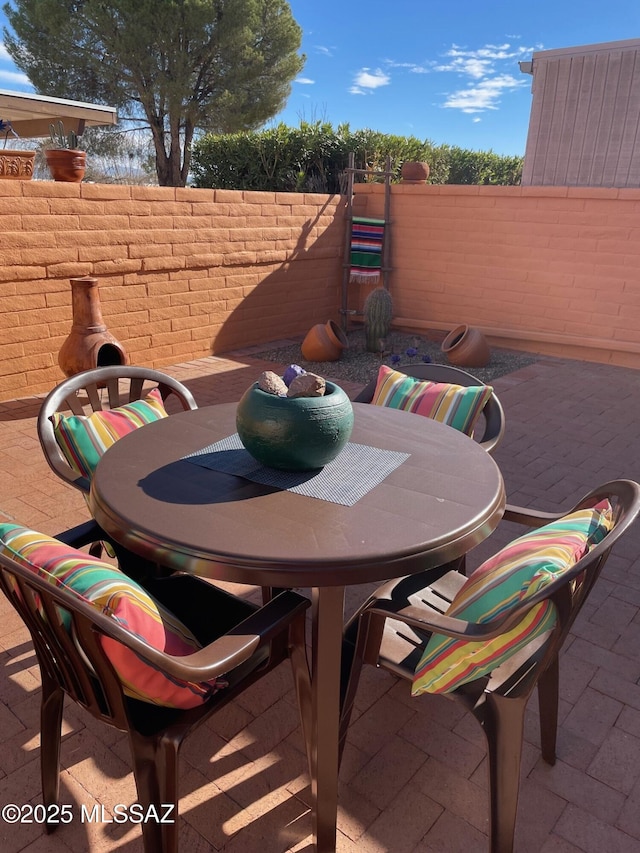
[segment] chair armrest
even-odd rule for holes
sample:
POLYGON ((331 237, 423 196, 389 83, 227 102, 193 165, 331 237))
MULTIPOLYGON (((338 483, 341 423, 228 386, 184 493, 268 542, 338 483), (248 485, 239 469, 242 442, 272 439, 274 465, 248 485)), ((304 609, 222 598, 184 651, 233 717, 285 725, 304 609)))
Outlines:
POLYGON ((396 603, 386 600, 380 600, 366 608, 362 615, 369 614, 391 618, 402 622, 418 630, 441 634, 468 642, 478 642, 494 638, 502 634, 522 619, 528 609, 538 602, 533 600, 529 602, 501 618, 485 623, 472 623, 432 611, 427 612, 422 608, 414 606, 399 607, 396 603))
POLYGON ((567 511, 554 513, 544 512, 533 509, 506 504, 503 520, 525 525, 533 528, 537 528, 563 517, 567 511))
POLYGON ((311 602, 306 598, 290 590, 286 590, 249 616, 226 634, 218 638, 203 648, 188 656, 172 656, 153 648, 116 624, 104 630, 104 622, 100 621, 100 631, 122 642, 151 664, 173 676, 187 681, 209 681, 226 673, 248 660, 259 647, 270 641, 298 618, 304 618, 304 614, 311 602))

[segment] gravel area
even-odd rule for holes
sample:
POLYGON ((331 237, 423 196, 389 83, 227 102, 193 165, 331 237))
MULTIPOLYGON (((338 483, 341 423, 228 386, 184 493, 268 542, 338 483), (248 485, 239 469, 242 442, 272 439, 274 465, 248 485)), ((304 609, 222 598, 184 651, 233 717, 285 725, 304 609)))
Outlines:
MULTIPOLYGON (((254 353, 256 357, 281 364, 298 364, 309 372, 365 384, 374 376, 381 362, 394 367, 394 353, 402 358, 397 365, 400 370, 403 364, 430 361, 434 363, 448 364, 446 357, 441 351, 440 342, 427 337, 403 332, 392 332, 387 342, 387 348, 381 360, 380 355, 366 351, 363 329, 348 332, 349 347, 343 351, 340 360, 333 362, 310 362, 302 358, 300 343, 283 346, 254 353), (417 354, 408 356, 406 350, 417 349, 417 354)), ((533 355, 491 347, 491 360, 485 368, 467 368, 483 382, 488 382, 537 361, 533 355)))

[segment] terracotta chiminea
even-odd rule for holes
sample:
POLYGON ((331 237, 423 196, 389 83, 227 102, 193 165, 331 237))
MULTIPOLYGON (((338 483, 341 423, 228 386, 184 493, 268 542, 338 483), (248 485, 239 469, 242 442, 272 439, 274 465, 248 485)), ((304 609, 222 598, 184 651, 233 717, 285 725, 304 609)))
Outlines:
POLYGON ((67 376, 72 376, 82 371, 98 367, 128 364, 128 358, 123 347, 112 334, 108 332, 102 317, 99 296, 98 279, 90 277, 71 278, 73 324, 69 335, 59 351, 58 360, 60 367, 67 376))

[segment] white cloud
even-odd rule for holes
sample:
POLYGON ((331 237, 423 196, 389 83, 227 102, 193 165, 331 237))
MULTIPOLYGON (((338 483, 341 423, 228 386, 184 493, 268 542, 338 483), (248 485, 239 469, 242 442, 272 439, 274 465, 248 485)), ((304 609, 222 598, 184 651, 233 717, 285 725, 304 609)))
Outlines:
POLYGON ((389 75, 385 73, 380 69, 371 72, 369 68, 363 68, 355 75, 353 83, 349 90, 351 94, 371 94, 373 90, 389 84, 391 79, 389 75))
MULTIPOLYGON (((497 110, 502 95, 528 85, 528 81, 511 73, 517 61, 529 58, 534 51, 541 49, 542 45, 531 47, 506 42, 501 44, 487 44, 478 48, 471 49, 455 44, 444 54, 448 61, 432 66, 435 72, 454 73, 461 77, 469 78, 473 83, 467 87, 448 93, 443 104, 445 108, 456 109, 468 114, 475 114, 490 110, 497 110)), ((474 118, 475 123, 480 119, 474 118)))
POLYGON ((447 56, 457 58, 476 60, 491 61, 515 60, 524 55, 529 55, 535 50, 539 50, 541 46, 530 47, 524 46, 512 46, 509 42, 499 45, 488 44, 480 48, 471 50, 454 44, 444 55, 447 56))
MULTIPOLYGON (((403 69, 412 74, 454 74, 469 82, 455 91, 445 92, 442 106, 471 114, 497 109, 502 95, 515 91, 524 86, 530 86, 530 81, 518 76, 515 66, 518 61, 530 59, 532 52, 543 49, 542 43, 534 46, 514 45, 510 42, 521 38, 515 35, 508 37, 511 41, 498 44, 488 43, 476 48, 454 44, 442 54, 439 61, 427 60, 417 63, 389 59, 385 60, 385 68, 403 69)), ((352 90, 353 94, 365 94, 365 84, 356 77, 352 90)), ((475 123, 481 119, 475 118, 475 123)))
POLYGON ((295 83, 298 83, 304 85, 311 85, 315 84, 315 80, 309 78, 303 77, 299 77, 294 80, 295 83))
POLYGON ((398 68, 408 68, 412 70, 416 67, 416 63, 408 62, 400 62, 390 59, 385 59, 384 64, 389 67, 398 68))
POLYGON ((452 62, 433 66, 433 70, 439 72, 455 72, 472 77, 472 78, 481 79, 493 70, 493 63, 486 59, 467 57, 456 57, 452 62))
POLYGON ((480 81, 478 85, 456 91, 448 95, 443 107, 457 109, 469 114, 498 109, 502 94, 528 85, 528 81, 524 79, 519 79, 507 74, 503 74, 480 81))
POLYGON ((333 56, 334 47, 329 47, 322 45, 315 45, 314 50, 318 53, 329 57, 333 56))
POLYGON ((5 81, 13 85, 26 86, 32 87, 31 86, 28 76, 20 72, 0 69, 0 81, 5 81))

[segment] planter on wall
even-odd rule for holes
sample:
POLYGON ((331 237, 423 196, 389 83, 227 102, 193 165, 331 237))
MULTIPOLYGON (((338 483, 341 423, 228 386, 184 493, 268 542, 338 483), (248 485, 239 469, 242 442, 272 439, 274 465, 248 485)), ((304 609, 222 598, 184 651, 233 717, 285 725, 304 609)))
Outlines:
POLYGON ((450 363, 457 366, 482 367, 490 361, 490 351, 484 335, 478 329, 462 324, 451 330, 442 343, 441 349, 450 363))
POLYGON ((410 161, 406 161, 402 164, 401 171, 401 175, 402 183, 409 184, 424 184, 428 179, 430 172, 430 167, 426 162, 410 161))
POLYGON ((33 171, 35 155, 35 151, 6 149, 0 149, 0 179, 17 180, 30 180, 33 176, 33 171))
POLYGON ((317 362, 338 360, 343 350, 349 346, 348 339, 342 330, 332 319, 325 324, 317 324, 308 332, 301 346, 302 355, 306 360, 317 362))
POLYGON ((71 182, 81 182, 84 178, 86 167, 86 152, 78 149, 46 149, 45 154, 48 166, 54 181, 71 182))

